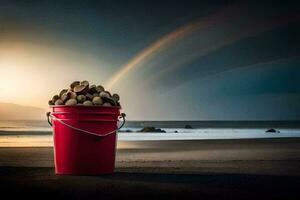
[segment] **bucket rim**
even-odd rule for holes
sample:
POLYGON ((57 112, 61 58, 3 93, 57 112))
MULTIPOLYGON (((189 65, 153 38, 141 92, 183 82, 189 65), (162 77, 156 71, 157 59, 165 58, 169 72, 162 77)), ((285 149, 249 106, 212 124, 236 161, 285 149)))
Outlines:
POLYGON ((107 111, 102 112, 90 111, 73 112, 69 111, 70 112, 64 111, 53 111, 55 112, 50 112, 54 115, 58 115, 63 114, 61 115, 67 114, 71 114, 76 113, 86 115, 113 115, 117 114, 115 112, 107 111))
POLYGON ((58 118, 59 120, 68 121, 84 122, 118 122, 121 120, 115 119, 104 119, 106 120, 100 119, 95 119, 91 118, 85 119, 79 119, 65 118, 61 118, 63 119, 58 118))
POLYGON ((121 109, 123 108, 120 106, 110 106, 94 105, 90 106, 80 105, 50 105, 50 108, 55 108, 66 107, 70 108, 75 107, 73 108, 80 107, 91 108, 95 107, 102 108, 100 107, 105 108, 113 108, 118 109, 116 108, 121 109))

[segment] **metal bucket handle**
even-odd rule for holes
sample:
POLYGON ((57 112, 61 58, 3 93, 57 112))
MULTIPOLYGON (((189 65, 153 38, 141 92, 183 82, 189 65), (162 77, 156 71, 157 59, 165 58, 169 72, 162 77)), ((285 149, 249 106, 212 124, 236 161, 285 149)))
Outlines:
POLYGON ((47 120, 50 126, 52 127, 52 120, 56 120, 62 124, 72 129, 85 133, 97 136, 104 137, 114 133, 119 130, 123 127, 126 121, 125 119, 126 115, 125 113, 121 113, 119 117, 123 119, 123 121, 121 125, 121 126, 114 130, 102 135, 92 132, 78 128, 68 124, 61 119, 58 118, 51 114, 51 112, 47 112, 46 114, 47 116, 47 120))

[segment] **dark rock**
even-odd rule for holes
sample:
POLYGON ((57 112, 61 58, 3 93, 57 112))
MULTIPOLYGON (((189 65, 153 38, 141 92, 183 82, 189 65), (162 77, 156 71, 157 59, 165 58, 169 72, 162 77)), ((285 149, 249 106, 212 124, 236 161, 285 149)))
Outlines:
POLYGON ((63 105, 64 103, 61 99, 57 99, 59 100, 56 100, 55 105, 63 105))
POLYGON ((118 102, 120 100, 120 96, 117 94, 113 94, 112 96, 115 101, 118 102))
POLYGON ((73 92, 69 91, 68 93, 67 91, 67 99, 76 99, 77 96, 75 92, 73 92))
POLYGON ((68 92, 68 90, 66 89, 65 89, 61 90, 61 92, 59 94, 60 99, 61 98, 63 94, 68 92))
POLYGON ((159 128, 151 127, 145 127, 138 132, 158 132, 165 133, 166 131, 159 128))
POLYGON ((65 94, 62 94, 61 99, 64 103, 65 102, 69 99, 67 93, 63 93, 65 94))
POLYGON ((99 96, 103 98, 110 98, 110 94, 105 91, 101 92, 100 92, 99 96))
POLYGON ((108 102, 106 102, 101 105, 103 106, 111 106, 113 105, 108 102))
POLYGON ((66 101, 65 104, 66 105, 72 106, 77 104, 77 100, 75 99, 70 99, 66 101))
POLYGON ((178 133, 177 129, 176 131, 175 129, 174 133, 178 133))
POLYGON ((88 93, 92 94, 97 93, 96 85, 91 85, 88 91, 88 93))
POLYGON ((124 132, 128 133, 133 132, 129 129, 125 129, 127 130, 120 130, 117 132, 124 132))
POLYGON ((81 80, 80 85, 84 85, 88 87, 89 87, 89 82, 85 80, 83 81, 82 82, 81 80))
POLYGON ((75 93, 80 94, 85 94, 83 95, 87 94, 87 93, 89 89, 89 85, 87 84, 83 84, 75 86, 73 90, 74 90, 75 93))
POLYGON ((54 95, 52 98, 52 102, 56 102, 56 100, 58 100, 60 98, 59 95, 54 95))
POLYGON ((85 96, 87 100, 92 100, 94 96, 91 94, 87 93, 85 96))
POLYGON ((103 99, 102 101, 101 97, 95 96, 97 97, 94 97, 92 101, 94 105, 102 105, 103 103, 103 99))
POLYGON ((49 105, 54 105, 54 104, 51 99, 50 101, 49 99, 48 104, 49 105))
POLYGON ((96 87, 97 93, 101 93, 101 92, 105 91, 104 87, 100 85, 99 85, 96 87))
POLYGON ((191 125, 187 124, 187 126, 186 124, 184 128, 187 129, 193 129, 193 127, 191 125))
POLYGON ((97 93, 93 93, 93 97, 99 97, 99 94, 97 93))
POLYGON ((93 105, 92 101, 86 100, 88 101, 84 101, 83 104, 85 106, 93 106, 93 105))
POLYGON ((281 132, 277 130, 272 128, 273 129, 269 129, 264 132, 268 133, 279 133, 281 132))
POLYGON ((101 97, 106 104, 106 102, 114 106, 117 105, 115 101, 112 97, 101 97))
POLYGON ((83 95, 78 95, 77 98, 77 102, 80 103, 84 103, 82 102, 86 101, 86 97, 83 95))

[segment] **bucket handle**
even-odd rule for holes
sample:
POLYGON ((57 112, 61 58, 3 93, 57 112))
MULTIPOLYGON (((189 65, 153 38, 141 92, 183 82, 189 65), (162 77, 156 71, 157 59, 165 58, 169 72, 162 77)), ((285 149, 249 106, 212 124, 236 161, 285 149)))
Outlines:
POLYGON ((58 118, 51 114, 51 112, 47 112, 46 114, 47 116, 47 120, 50 126, 52 127, 52 120, 56 120, 62 124, 72 129, 85 133, 97 136, 104 137, 116 132, 116 131, 121 129, 124 125, 126 121, 125 119, 126 115, 125 113, 121 113, 119 117, 123 119, 123 121, 121 125, 121 126, 114 130, 102 135, 100 135, 96 133, 81 129, 73 126, 69 124, 68 124, 61 119, 58 118))

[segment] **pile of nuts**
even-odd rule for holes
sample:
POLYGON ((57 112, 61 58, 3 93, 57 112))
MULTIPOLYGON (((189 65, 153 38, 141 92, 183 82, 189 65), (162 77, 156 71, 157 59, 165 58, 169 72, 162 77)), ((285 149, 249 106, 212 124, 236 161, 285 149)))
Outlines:
POLYGON ((51 105, 67 105, 71 106, 78 105, 91 106, 95 105, 100 106, 120 106, 119 102, 120 98, 118 94, 115 94, 111 95, 110 92, 106 91, 105 90, 103 86, 99 85, 98 86, 94 85, 89 85, 89 81, 75 81, 71 84, 69 89, 64 89, 58 94, 60 95, 54 95, 51 100, 49 100, 48 104, 51 105))

